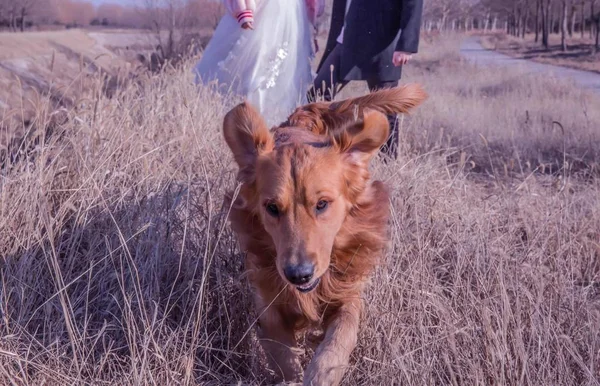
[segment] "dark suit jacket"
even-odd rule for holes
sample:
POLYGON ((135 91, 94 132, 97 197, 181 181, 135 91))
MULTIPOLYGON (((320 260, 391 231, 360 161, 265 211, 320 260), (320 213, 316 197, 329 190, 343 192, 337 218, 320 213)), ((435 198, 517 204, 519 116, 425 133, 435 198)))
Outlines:
MULTIPOLYGON (((417 53, 419 41, 423 0, 352 0, 346 18, 341 57, 340 73, 343 80, 361 80, 376 79, 380 81, 395 81, 401 78, 401 67, 393 66, 392 59, 394 51, 401 51, 413 53, 417 53)), ((334 0, 330 31, 323 58, 319 66, 320 68, 324 60, 337 44, 336 40, 344 24, 346 0, 334 0)))

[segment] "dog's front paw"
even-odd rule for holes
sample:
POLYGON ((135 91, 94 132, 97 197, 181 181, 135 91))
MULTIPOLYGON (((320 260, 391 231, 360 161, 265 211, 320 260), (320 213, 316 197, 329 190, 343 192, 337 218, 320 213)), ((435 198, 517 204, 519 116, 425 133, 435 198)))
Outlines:
POLYGON ((300 357, 305 351, 296 347, 287 347, 283 348, 279 345, 280 350, 275 350, 271 345, 263 343, 263 347, 270 348, 273 350, 266 352, 270 369, 274 372, 276 381, 281 382, 282 385, 289 384, 295 385, 296 383, 302 381, 304 373, 301 364, 300 357))
POLYGON ((344 371, 343 366, 337 366, 333 364, 334 362, 321 361, 318 363, 312 362, 307 369, 303 381, 303 386, 331 386, 338 385, 341 381, 344 371))

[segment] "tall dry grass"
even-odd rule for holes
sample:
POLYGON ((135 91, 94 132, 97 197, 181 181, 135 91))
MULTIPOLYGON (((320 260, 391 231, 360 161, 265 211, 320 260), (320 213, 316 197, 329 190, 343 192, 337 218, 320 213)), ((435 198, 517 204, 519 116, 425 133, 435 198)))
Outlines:
MULTIPOLYGON (((235 168, 221 138, 220 122, 233 100, 193 86, 189 67, 168 70, 127 87, 109 100, 102 95, 100 83, 53 128, 34 132, 2 167, 0 194, 0 384, 264 384, 270 381, 253 334, 255 316, 243 277, 242 257, 226 222, 227 208, 222 205, 223 192, 234 187, 235 168)), ((375 164, 374 173, 389 183, 393 193, 390 249, 365 296, 367 305, 359 340, 344 384, 598 384, 600 379, 600 186, 591 171, 582 177, 564 165, 565 158, 577 153, 589 172, 598 161, 597 153, 587 152, 598 136, 599 112, 579 107, 598 102, 569 85, 545 79, 508 78, 506 72, 473 68, 457 57, 455 37, 424 43, 423 53, 406 77, 424 83, 432 97, 416 114, 403 120, 404 154, 395 165, 375 164), (563 154, 557 174, 542 175, 531 161, 547 154, 563 154), (504 174, 497 169, 517 154, 522 165, 530 161, 530 171, 504 174), (567 134, 559 136, 546 125, 548 120, 561 121, 567 134), (531 127, 518 118, 528 108, 531 127)), ((41 128, 55 115, 41 102, 35 122, 41 128)))

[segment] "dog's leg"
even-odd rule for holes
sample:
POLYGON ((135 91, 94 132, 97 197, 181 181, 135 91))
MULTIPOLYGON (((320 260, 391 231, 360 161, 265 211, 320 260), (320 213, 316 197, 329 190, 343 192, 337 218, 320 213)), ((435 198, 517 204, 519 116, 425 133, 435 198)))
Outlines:
POLYGON ((307 369, 304 381, 304 386, 339 385, 349 362, 350 355, 356 346, 360 315, 362 306, 360 299, 357 298, 341 306, 331 317, 327 324, 326 329, 325 337, 323 341, 319 346, 312 360, 307 369))
POLYGON ((286 324, 279 313, 275 308, 264 311, 260 318, 260 324, 257 332, 261 344, 269 362, 270 368, 275 371, 278 377, 286 381, 297 381, 302 379, 302 369, 299 357, 303 352, 297 345, 294 330, 286 324))

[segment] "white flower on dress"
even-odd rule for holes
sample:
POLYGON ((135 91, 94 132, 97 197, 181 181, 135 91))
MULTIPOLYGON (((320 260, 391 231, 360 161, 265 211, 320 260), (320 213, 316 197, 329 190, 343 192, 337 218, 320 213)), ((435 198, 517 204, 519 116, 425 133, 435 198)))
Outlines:
POLYGON ((283 62, 289 55, 288 46, 288 42, 284 42, 281 48, 277 49, 275 57, 269 64, 267 71, 267 78, 265 83, 264 88, 268 89, 274 87, 278 78, 280 74, 280 69, 283 62))

